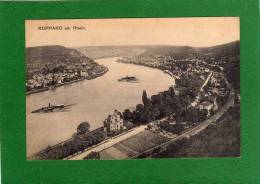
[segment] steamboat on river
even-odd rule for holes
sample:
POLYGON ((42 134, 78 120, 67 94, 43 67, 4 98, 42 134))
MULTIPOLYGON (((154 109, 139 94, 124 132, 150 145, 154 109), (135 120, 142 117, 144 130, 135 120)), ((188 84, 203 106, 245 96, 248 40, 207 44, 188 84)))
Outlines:
POLYGON ((123 82, 128 82, 137 81, 138 79, 134 76, 127 76, 129 75, 126 76, 119 79, 118 80, 118 81, 123 82))
POLYGON ((51 105, 51 103, 49 103, 49 105, 45 107, 43 107, 39 109, 34 110, 30 113, 42 113, 57 112, 61 112, 65 110, 71 106, 73 104, 66 105, 62 104, 56 105, 51 105))

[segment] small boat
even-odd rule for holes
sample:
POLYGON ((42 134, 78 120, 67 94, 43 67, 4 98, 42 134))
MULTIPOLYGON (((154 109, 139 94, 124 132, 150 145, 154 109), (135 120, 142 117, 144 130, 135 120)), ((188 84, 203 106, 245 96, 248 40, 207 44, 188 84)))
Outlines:
POLYGON ((127 76, 123 77, 117 80, 120 81, 124 81, 128 82, 133 81, 137 81, 137 78, 134 76, 127 76))
POLYGON ((45 107, 43 107, 39 109, 34 110, 30 113, 43 113, 54 112, 58 111, 63 110, 66 108, 72 106, 70 105, 66 105, 62 104, 58 105, 51 105, 49 102, 49 105, 45 107))

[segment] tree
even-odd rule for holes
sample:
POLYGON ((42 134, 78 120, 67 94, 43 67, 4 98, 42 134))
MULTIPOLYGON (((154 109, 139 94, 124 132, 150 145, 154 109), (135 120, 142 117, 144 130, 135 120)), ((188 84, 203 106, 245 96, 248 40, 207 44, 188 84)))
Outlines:
POLYGON ((152 94, 151 99, 152 104, 159 104, 160 103, 160 99, 159 95, 153 95, 152 94))
POLYGON ((171 112, 172 114, 172 110, 171 107, 166 104, 161 104, 163 105, 160 105, 159 109, 160 113, 160 117, 164 117, 170 114, 171 112))
POLYGON ((136 107, 136 111, 139 112, 141 112, 145 109, 144 108, 143 104, 138 104, 136 107))
POLYGON ((142 99, 142 101, 145 107, 147 104, 148 106, 149 100, 147 96, 146 90, 143 90, 142 99))
POLYGON ((184 129, 184 127, 179 123, 175 123, 177 124, 173 125, 174 130, 174 134, 175 133, 179 135, 184 129))
POLYGON ((82 124, 81 122, 77 128, 77 134, 83 134, 89 131, 90 126, 88 122, 82 122, 82 124))
POLYGON ((198 109, 194 107, 189 107, 191 108, 187 109, 186 117, 186 121, 189 122, 190 122, 194 123, 199 121, 199 109, 198 109))
POLYGON ((202 109, 204 110, 199 111, 199 120, 202 121, 206 120, 207 119, 208 111, 206 109, 202 109))
POLYGON ((169 89, 170 96, 173 97, 175 96, 175 92, 173 87, 171 86, 169 89))
POLYGON ((131 121, 133 117, 132 112, 128 109, 126 109, 123 113, 123 118, 124 120, 128 120, 131 121))
POLYGON ((84 159, 100 159, 100 154, 97 152, 93 152, 95 151, 91 152, 90 154, 83 158, 84 159))
POLYGON ((141 113, 137 111, 133 111, 133 123, 136 125, 140 125, 141 124, 140 119, 141 113))
POLYGON ((159 119, 158 118, 160 115, 160 111, 158 106, 154 105, 152 109, 151 110, 153 115, 155 119, 159 119))

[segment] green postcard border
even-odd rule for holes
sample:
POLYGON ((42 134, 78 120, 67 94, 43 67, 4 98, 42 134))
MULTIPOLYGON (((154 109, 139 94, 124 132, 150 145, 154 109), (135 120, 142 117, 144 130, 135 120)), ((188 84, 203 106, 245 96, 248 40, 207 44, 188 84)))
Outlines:
POLYGON ((197 184, 206 183, 217 184, 234 183, 256 184, 260 182, 260 150, 259 143, 260 127, 258 114, 259 110, 259 93, 260 86, 259 63, 260 55, 258 51, 260 43, 257 33, 259 26, 259 5, 257 0, 172 0, 126 0, 122 1, 112 0, 89 1, 25 2, 0 2, 0 64, 0 111, 1 133, 1 175, 3 184, 92 184, 96 183, 127 184, 158 184, 174 183, 181 184, 197 184), (178 17, 199 17, 203 16, 240 16, 241 38, 240 43, 241 63, 240 67, 241 77, 241 158, 205 158, 183 159, 129 160, 100 161, 96 160, 82 161, 26 161, 25 106, 25 40, 24 23, 26 19, 56 19, 105 18, 178 17))

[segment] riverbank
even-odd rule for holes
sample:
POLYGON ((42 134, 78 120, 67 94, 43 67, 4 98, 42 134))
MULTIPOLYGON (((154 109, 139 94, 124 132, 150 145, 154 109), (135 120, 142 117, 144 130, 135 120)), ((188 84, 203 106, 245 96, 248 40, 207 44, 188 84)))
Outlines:
POLYGON ((170 76, 175 79, 179 80, 180 78, 180 76, 175 75, 169 70, 164 69, 161 67, 156 66, 152 66, 148 64, 140 63, 129 62, 125 62, 121 60, 117 60, 117 62, 126 64, 130 64, 135 65, 148 67, 153 69, 157 69, 161 71, 162 71, 170 76))
POLYGON ((96 74, 95 75, 83 78, 82 78, 75 80, 70 81, 59 84, 57 84, 51 87, 45 87, 40 89, 34 90, 33 90, 26 92, 26 95, 35 94, 33 93, 38 93, 54 89, 61 86, 68 84, 70 84, 81 81, 86 80, 90 80, 94 79, 103 75, 107 72, 108 72, 108 68, 106 67, 105 66, 105 70, 100 73, 96 74))

